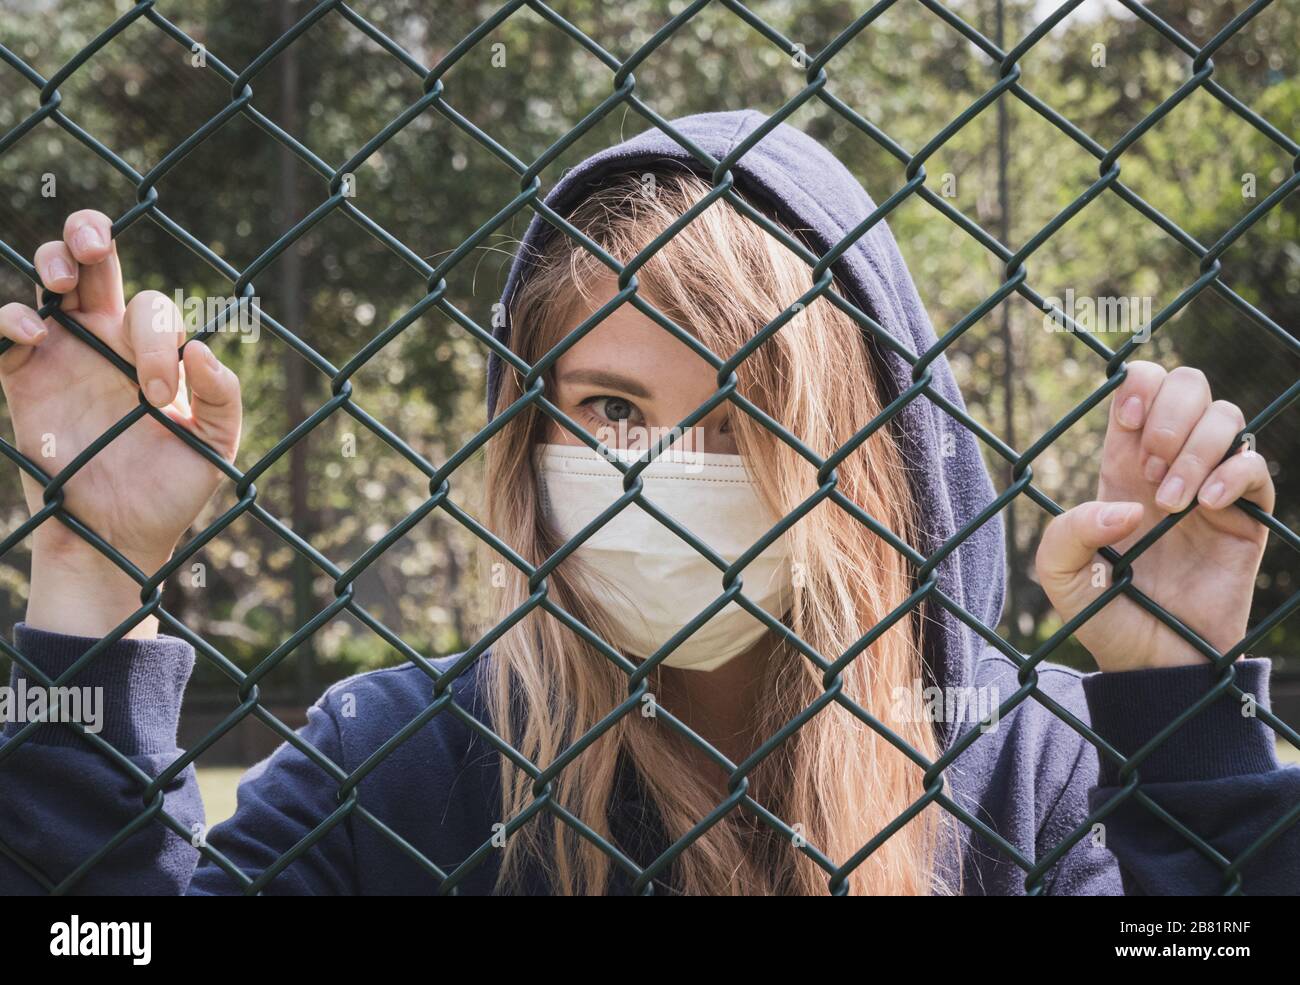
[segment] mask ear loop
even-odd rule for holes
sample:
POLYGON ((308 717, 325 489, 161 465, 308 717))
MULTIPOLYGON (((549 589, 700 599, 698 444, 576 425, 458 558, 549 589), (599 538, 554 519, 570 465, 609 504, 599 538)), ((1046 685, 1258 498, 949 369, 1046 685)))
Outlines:
POLYGON ((534 469, 538 493, 538 507, 541 520, 545 522, 552 513, 552 503, 547 482, 542 468, 539 467, 539 462, 534 462, 534 469))

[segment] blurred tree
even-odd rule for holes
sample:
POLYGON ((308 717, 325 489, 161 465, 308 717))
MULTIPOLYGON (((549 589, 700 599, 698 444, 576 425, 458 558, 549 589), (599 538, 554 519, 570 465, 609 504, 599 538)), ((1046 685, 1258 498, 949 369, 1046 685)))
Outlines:
MULTIPOLYGON (((519 179, 500 154, 532 164, 611 92, 613 74, 600 58, 526 7, 487 33, 443 74, 445 104, 427 109, 355 168, 353 204, 431 265, 445 259, 519 192, 519 179), (449 112, 492 139, 497 151, 464 133, 449 112)), ((236 270, 246 269, 329 194, 325 178, 268 132, 280 126, 333 169, 424 95, 420 75, 336 11, 328 13, 252 77, 253 103, 270 125, 236 114, 157 182, 160 208, 236 270)), ((308 11, 309 3, 196 0, 155 5, 204 48, 190 51, 141 18, 61 85, 62 112, 142 174, 231 102, 231 87, 213 67, 217 59, 238 74, 281 34, 284 11, 308 11)), ((337 368, 424 297, 431 285, 369 230, 336 212, 308 229, 252 280, 263 310, 337 368)), ((898 4, 867 26, 828 64, 826 91, 914 154, 999 80, 999 65, 924 6, 898 4)), ((344 570, 429 496, 426 476, 343 409, 258 479, 259 504, 306 535, 321 554, 344 570)), ((998 110, 987 107, 926 160, 927 184, 955 210, 1018 250, 1097 178, 1097 159, 1014 97, 1005 96, 1006 150, 999 154, 998 110)), ((1122 155, 1122 180, 1204 244, 1212 243, 1292 172, 1286 153, 1200 92, 1122 155), (1242 198, 1244 173, 1256 176, 1255 199, 1242 198)), ((1104 146, 1111 145, 1186 80, 1190 59, 1123 8, 1084 6, 1023 56, 1023 85, 1104 146)), ((333 579, 256 520, 245 516, 199 554, 203 574, 173 579, 166 605, 224 652, 250 667, 334 598, 333 579)), ((1072 336, 1043 332, 1043 313, 1015 296, 974 324, 948 351, 976 420, 1025 449, 1104 381, 1104 362, 1072 336), (1011 337, 1015 393, 1005 386, 1005 337, 1011 337)), ((484 347, 455 320, 435 311, 418 318, 351 377, 356 405, 437 465, 463 446, 483 423, 484 347)), ((806 86, 802 61, 724 6, 703 9, 636 68, 636 94, 663 116, 747 107, 773 112, 806 86)), ((1045 296, 1151 296, 1157 311, 1197 277, 1197 259, 1111 193, 1103 194, 1027 260, 1028 283, 1045 296)), ((473 641, 479 607, 473 538, 440 511, 423 520, 354 583, 357 601, 424 652, 450 652, 473 641)), ((0 154, 0 238, 26 255, 58 233, 68 212, 91 206, 118 217, 137 202, 133 184, 48 119, 0 154), (57 196, 40 196, 44 175, 57 177, 57 196)), ((1203 365, 1224 394, 1256 412, 1298 377, 1293 345, 1281 345, 1208 291, 1157 334, 1150 357, 1203 365)), ((913 197, 888 217, 940 335, 951 329, 1005 281, 1001 262, 931 206, 913 197)), ((217 347, 243 378, 248 421, 240 465, 247 469, 331 398, 329 375, 266 329, 256 343, 221 337, 217 347)), ((1300 130, 1296 10, 1274 3, 1214 55, 1215 79, 1293 138, 1300 130)), ((109 0, 0 0, 0 43, 47 78, 130 5, 109 0)), ((1224 280, 1284 328, 1294 331, 1298 288, 1295 199, 1250 230, 1224 257, 1224 280)), ((120 239, 129 293, 150 287, 196 299, 229 296, 231 281, 146 218, 120 239)), ((442 5, 435 16, 416 0, 391 0, 354 7, 426 69, 436 65, 498 8, 487 2, 442 5)), ((816 97, 790 118, 841 157, 880 202, 905 183, 904 163, 816 97)), ((663 0, 571 0, 554 8, 616 59, 629 58, 681 8, 663 0)), ((523 209, 447 274, 447 299, 466 316, 488 326, 510 256, 532 212, 523 209)), ((1011 570, 1014 604, 1001 631, 1028 650, 1059 625, 1032 579, 1031 557, 1046 514, 1019 501, 1011 570)), ((1105 412, 1098 407, 1034 463, 1036 481, 1063 506, 1091 496, 1105 412)), ((848 0, 766 0, 752 10, 791 44, 815 54, 862 13, 848 0)), ((314 637, 315 655, 330 676, 400 658, 352 617, 338 617, 314 637)), ((640 115, 621 107, 562 150, 542 175, 546 187, 587 154, 645 127, 640 115)), ((1260 449, 1277 465, 1283 509, 1297 510, 1293 410, 1260 435, 1260 449)), ((1169 1, 1150 7, 1195 43, 1204 43, 1247 4, 1233 0, 1199 12, 1169 1)), ((37 88, 0 63, 0 135, 38 109, 37 88)), ((23 613, 27 559, 14 551, 0 562, 0 610, 12 622, 23 613)), ((1261 614, 1294 593, 1292 556, 1271 551, 1260 589, 1261 614)), ((1013 46, 1042 19, 1042 4, 1005 0, 1005 46, 1013 46)), ((476 513, 483 481, 479 455, 452 479, 454 501, 476 513)), ((947 8, 992 38, 994 0, 954 0, 947 8)), ((27 518, 15 473, 4 470, 1 523, 9 531, 27 518)), ((1283 623, 1269 640, 1270 654, 1297 654, 1296 630, 1283 623)), ((30 285, 3 269, 0 296, 30 297, 30 285)), ((291 688, 296 673, 285 666, 267 684, 291 688)), ((1000 486, 1009 481, 1005 461, 988 456, 1000 486)), ((200 524, 233 502, 216 501, 200 524)))

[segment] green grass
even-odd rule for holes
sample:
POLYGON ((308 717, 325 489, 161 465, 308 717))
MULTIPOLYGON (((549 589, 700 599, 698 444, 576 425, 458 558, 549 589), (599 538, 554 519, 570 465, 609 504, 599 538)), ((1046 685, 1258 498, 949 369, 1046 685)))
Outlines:
POLYGON ((205 809, 207 827, 209 828, 234 815, 236 807, 236 789, 238 781, 248 767, 196 767, 197 778, 205 809))

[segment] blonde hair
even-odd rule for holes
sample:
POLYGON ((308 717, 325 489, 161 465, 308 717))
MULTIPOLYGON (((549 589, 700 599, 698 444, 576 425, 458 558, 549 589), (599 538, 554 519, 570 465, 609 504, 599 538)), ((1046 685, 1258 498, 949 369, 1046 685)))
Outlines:
MULTIPOLYGON (((922 771, 888 740, 833 700, 768 755, 749 775, 749 794, 837 867, 843 865, 923 795, 922 771)), ((638 270, 639 293, 725 360, 811 285, 809 265, 724 201, 716 201, 638 270)), ((487 694, 494 727, 515 749, 543 770, 629 695, 626 674, 551 615, 536 608, 492 645, 487 694)), ((819 297, 754 351, 736 370, 740 392, 822 457, 830 456, 881 411, 862 330, 835 305, 819 297)), ((839 506, 824 500, 789 530, 791 552, 802 571, 787 624, 828 661, 834 661, 908 597, 911 578, 903 556, 839 506)), ((719 790, 686 764, 692 751, 673 728, 633 711, 620 719, 551 780, 550 798, 602 838, 610 838, 610 811, 620 760, 626 756, 671 845, 718 806, 719 790)), ((826 894, 829 873, 780 834, 731 812, 683 851, 656 881, 684 894, 826 894)), ((652 192, 633 174, 615 179, 586 198, 568 218, 575 227, 623 264, 711 190, 698 176, 677 172, 658 174, 652 192)), ((609 269, 567 236, 555 232, 544 242, 511 305, 512 347, 531 365, 577 324, 576 304, 609 269)), ((488 527, 532 565, 543 562, 558 546, 541 521, 531 446, 545 439, 546 415, 531 405, 508 422, 488 446, 488 527)), ((843 693, 928 759, 936 758, 939 743, 930 722, 890 720, 896 690, 923 677, 919 619, 913 612, 893 625, 838 675, 843 693)), ((609 857, 565 821, 543 810, 507 839, 497 890, 509 891, 529 863, 541 865, 555 893, 603 893, 612 872, 609 857)), ((847 878, 851 895, 949 892, 936 873, 943 811, 928 806, 867 855, 847 878)), ((911 544, 916 521, 902 455, 888 427, 880 428, 837 468, 838 491, 911 544)), ((738 449, 773 516, 784 516, 817 489, 814 467, 747 414, 736 409, 730 416, 738 449)), ((821 669, 784 642, 767 662, 757 689, 757 735, 768 738, 826 695, 821 669)), ((547 578, 549 598, 607 639, 602 615, 562 563, 547 578)), ((536 801, 533 779, 502 755, 502 817, 513 818, 536 801)), ((522 576, 498 593, 495 620, 513 613, 528 597, 522 576)), ((494 404, 500 411, 521 396, 514 373, 505 372, 494 404)), ((658 667, 647 682, 661 696, 658 667)))

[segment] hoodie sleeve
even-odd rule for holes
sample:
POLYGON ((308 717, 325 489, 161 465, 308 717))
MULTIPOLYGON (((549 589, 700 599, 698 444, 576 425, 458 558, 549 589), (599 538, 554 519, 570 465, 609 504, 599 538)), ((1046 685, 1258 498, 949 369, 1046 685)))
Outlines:
MULTIPOLYGON (((1117 804, 1083 841, 1104 844, 1106 851, 1085 850, 1082 841, 1062 859, 1051 892, 1072 895, 1220 895, 1224 890, 1223 868, 1241 857, 1300 802, 1300 768, 1282 766, 1276 755, 1274 730, 1253 712, 1268 707, 1268 660, 1252 658, 1237 662, 1237 683, 1253 700, 1253 705, 1224 694, 1172 735, 1139 766, 1140 792, 1171 817, 1206 841, 1216 854, 1208 855, 1132 794, 1117 804)), ((1212 689, 1218 676, 1209 665, 1092 674, 1082 679, 1093 730, 1123 755, 1130 756, 1212 689)), ((1241 890, 1249 895, 1291 895, 1300 893, 1300 825, 1299 821, 1281 831, 1243 864, 1241 890)), ((1105 810, 1123 791, 1118 765, 1101 753, 1082 757, 1057 810, 1078 825, 1089 812, 1105 810)))
MULTIPOLYGON (((181 639, 161 635, 153 640, 122 640, 105 649, 67 685, 100 689, 100 721, 85 723, 129 760, 130 768, 122 766, 63 724, 41 724, 18 740, 27 722, 9 720, 0 737, 0 896, 48 893, 148 810, 143 796, 147 782, 160 776, 181 754, 176 737, 182 696, 194 663, 194 650, 181 639)), ((268 895, 351 892, 351 853, 345 821, 317 832, 320 822, 338 809, 325 771, 288 743, 242 778, 235 817, 205 833, 203 806, 192 764, 162 788, 163 808, 190 835, 185 838, 156 818, 146 821, 66 888, 73 893, 102 895, 227 895, 243 892, 243 884, 195 846, 203 841, 251 879, 297 845, 305 851, 264 888, 268 895)), ((15 648, 47 677, 58 678, 97 640, 33 630, 19 623, 15 630, 15 648)), ((308 722, 298 734, 332 762, 340 763, 340 741, 327 693, 308 713, 308 722)), ((36 685, 16 662, 10 679, 14 694, 29 692, 36 685)))

